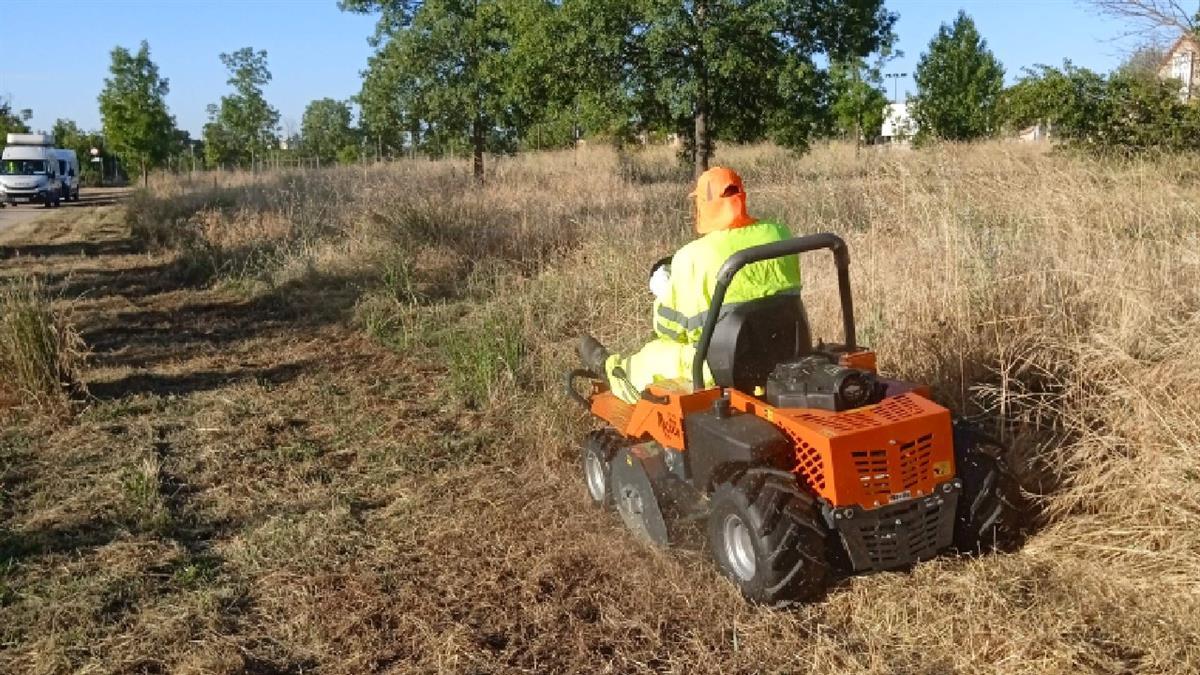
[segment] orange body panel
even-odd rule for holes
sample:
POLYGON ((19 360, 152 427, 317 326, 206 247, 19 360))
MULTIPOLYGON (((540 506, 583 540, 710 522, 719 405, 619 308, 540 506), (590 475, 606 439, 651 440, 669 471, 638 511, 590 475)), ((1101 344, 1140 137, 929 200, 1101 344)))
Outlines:
POLYGON ((857 369, 874 373, 877 372, 877 361, 875 352, 868 350, 859 351, 841 354, 839 358, 839 364, 844 367, 857 369))
MULTIPOLYGON (((729 390, 731 408, 768 420, 792 442, 796 460, 794 472, 814 493, 836 507, 856 505, 869 509, 928 494, 955 475, 950 411, 913 390, 885 399, 877 404, 839 413, 812 409, 779 409, 738 391, 729 390)), ((601 390, 591 396, 591 411, 630 438, 651 439, 677 452, 686 450, 683 419, 688 414, 709 409, 722 393, 719 387, 691 393, 668 383, 650 386, 650 393, 663 398, 661 403, 643 399, 635 405, 626 404, 610 392, 601 390)))
POLYGON ((668 385, 664 386, 657 383, 649 387, 650 394, 665 397, 663 403, 641 400, 634 408, 628 424, 624 431, 625 435, 635 438, 651 437, 665 447, 681 451, 685 449, 683 417, 688 414, 708 409, 721 394, 720 390, 715 388, 693 393, 668 385))
POLYGON ((719 389, 709 389, 693 393, 671 382, 652 384, 648 389, 652 395, 664 398, 660 404, 643 398, 634 405, 626 403, 607 390, 591 395, 591 412, 628 437, 636 439, 653 439, 665 447, 681 451, 685 449, 683 418, 686 414, 708 409, 721 394, 719 389))
POLYGON ((840 413, 805 409, 778 409, 734 390, 731 394, 731 407, 758 416, 771 422, 793 441, 797 464, 794 470, 815 493, 835 506, 858 505, 869 509, 906 499, 928 495, 939 485, 955 476, 950 411, 916 393, 908 393, 885 399, 878 404, 840 413))
POLYGON ((607 422, 615 429, 622 432, 627 428, 635 406, 624 402, 610 391, 605 391, 593 393, 590 399, 590 409, 592 414, 607 422))

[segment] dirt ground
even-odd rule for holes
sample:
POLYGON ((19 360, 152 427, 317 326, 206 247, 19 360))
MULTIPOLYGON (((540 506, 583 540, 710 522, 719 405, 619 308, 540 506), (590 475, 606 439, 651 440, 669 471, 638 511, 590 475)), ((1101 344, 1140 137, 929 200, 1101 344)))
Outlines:
MULTIPOLYGON (((410 382, 379 378, 381 368, 395 373, 394 358, 333 321, 345 307, 290 307, 221 292, 178 286, 170 257, 138 253, 127 235, 114 192, 16 224, 0 233, 0 277, 36 274, 80 331, 91 352, 85 377, 92 399, 73 425, 46 429, 34 422, 0 425, 0 667, 2 672, 165 672, 178 670, 268 672, 298 672, 316 661, 264 634, 225 639, 263 607, 255 600, 254 581, 228 572, 230 557, 264 555, 257 538, 274 541, 277 531, 314 524, 293 516, 311 511, 354 524, 395 497, 347 494, 337 473, 354 470, 353 435, 382 432, 397 416, 386 403, 400 399, 410 382), (280 459, 287 468, 260 482, 280 459)), ((316 527, 295 545, 321 547, 338 538, 337 528, 316 527)), ((305 565, 299 551, 272 550, 269 554, 305 565)))

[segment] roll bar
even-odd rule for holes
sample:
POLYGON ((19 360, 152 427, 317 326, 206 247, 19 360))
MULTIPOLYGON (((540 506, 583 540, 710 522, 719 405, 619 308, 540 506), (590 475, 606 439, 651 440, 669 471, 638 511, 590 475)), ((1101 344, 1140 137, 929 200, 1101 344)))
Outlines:
POLYGON ((719 270, 712 298, 693 363, 692 382, 696 389, 702 388, 704 367, 715 329, 727 291, 737 273, 747 265, 761 261, 823 249, 830 249, 833 253, 837 271, 845 347, 851 351, 857 349, 853 304, 849 276, 849 255, 847 246, 841 238, 831 233, 820 233, 762 245, 742 250, 730 256, 719 270))

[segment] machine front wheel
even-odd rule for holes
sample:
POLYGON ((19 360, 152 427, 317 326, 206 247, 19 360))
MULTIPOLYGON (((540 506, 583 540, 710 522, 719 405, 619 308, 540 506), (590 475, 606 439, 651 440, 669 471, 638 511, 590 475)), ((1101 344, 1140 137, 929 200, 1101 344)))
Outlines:
POLYGON ((601 429, 588 434, 581 448, 581 466, 590 503, 596 508, 604 508, 613 504, 611 472, 611 460, 621 446, 620 437, 613 429, 601 429))
POLYGON ((963 491, 960 497, 954 532, 954 547, 962 553, 984 552, 1006 548, 1020 538, 1019 521, 1023 508, 1022 496, 1017 481, 1003 460, 1003 449, 997 442, 992 441, 964 422, 956 421, 954 428, 954 449, 957 472, 963 484, 963 491))
POLYGON ((668 547, 671 542, 670 530, 653 484, 635 448, 626 447, 620 449, 613 458, 610 470, 613 500, 617 511, 627 528, 636 536, 658 547, 668 547))
POLYGON ((719 484, 712 496, 708 527, 711 552, 719 568, 751 602, 776 607, 812 599, 825 591, 830 581, 830 565, 827 550, 827 533, 816 511, 812 498, 800 489, 794 478, 783 472, 766 469, 749 469, 734 481, 719 484))

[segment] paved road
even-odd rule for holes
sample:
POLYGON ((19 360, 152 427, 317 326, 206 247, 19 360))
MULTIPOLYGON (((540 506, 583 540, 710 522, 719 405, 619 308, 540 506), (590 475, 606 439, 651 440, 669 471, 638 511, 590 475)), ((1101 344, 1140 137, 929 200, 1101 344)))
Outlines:
POLYGON ((123 197, 129 192, 125 188, 84 188, 81 192, 79 202, 63 202, 58 209, 47 209, 40 205, 25 204, 0 208, 0 235, 17 225, 29 222, 43 217, 48 218, 65 213, 67 209, 85 208, 110 204, 123 197))
POLYGON ((42 216, 49 214, 52 210, 43 209, 40 205, 21 205, 16 207, 8 206, 0 209, 0 234, 12 227, 18 224, 30 221, 42 216))

